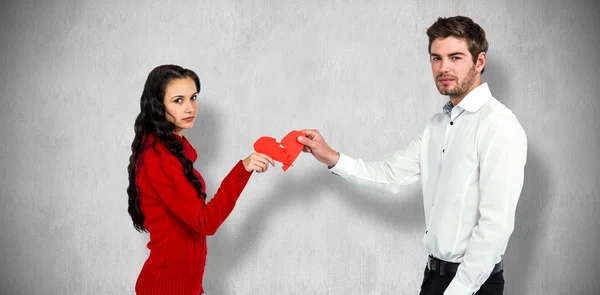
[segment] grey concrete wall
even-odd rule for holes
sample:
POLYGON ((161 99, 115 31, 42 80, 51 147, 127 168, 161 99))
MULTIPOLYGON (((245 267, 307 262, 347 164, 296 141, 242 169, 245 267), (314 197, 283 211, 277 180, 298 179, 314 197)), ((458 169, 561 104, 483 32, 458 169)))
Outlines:
MULTIPOLYGON (((126 210, 127 161, 144 78, 156 64, 176 63, 196 70, 203 84, 197 125, 185 133, 200 153, 196 167, 207 180, 209 197, 235 162, 251 153, 254 140, 263 135, 279 137, 296 128, 319 128, 333 147, 352 156, 378 160, 404 147, 446 101, 435 89, 428 61, 426 29, 438 17, 460 14, 470 16, 487 30, 490 47, 484 79, 496 97, 515 112, 528 134, 529 152, 524 188, 517 212, 516 228, 505 255, 507 294, 596 294, 600 288, 597 246, 600 242, 599 157, 600 138, 599 55, 600 11, 595 1, 503 1, 244 1, 170 1, 168 5, 141 1, 22 1, 2 4, 0 11, 0 199, 0 289, 2 294, 132 294, 137 275, 148 253, 145 246, 149 236, 135 232, 126 210)), ((426 257, 421 241, 424 224, 419 188, 403 195, 381 196, 354 187, 332 175, 308 155, 301 155, 293 168, 284 173, 279 168, 253 176, 231 216, 210 240, 204 287, 209 294, 417 294, 426 257)))

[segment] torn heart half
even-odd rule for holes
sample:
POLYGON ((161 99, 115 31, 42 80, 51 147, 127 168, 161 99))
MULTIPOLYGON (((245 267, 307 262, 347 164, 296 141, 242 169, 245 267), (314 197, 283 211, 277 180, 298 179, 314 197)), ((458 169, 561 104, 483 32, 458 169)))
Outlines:
POLYGON ((255 151, 269 156, 274 160, 284 164, 282 168, 285 172, 292 165, 302 150, 304 146, 296 140, 298 136, 304 136, 303 132, 294 130, 289 133, 278 143, 275 138, 263 136, 258 139, 254 144, 255 151))

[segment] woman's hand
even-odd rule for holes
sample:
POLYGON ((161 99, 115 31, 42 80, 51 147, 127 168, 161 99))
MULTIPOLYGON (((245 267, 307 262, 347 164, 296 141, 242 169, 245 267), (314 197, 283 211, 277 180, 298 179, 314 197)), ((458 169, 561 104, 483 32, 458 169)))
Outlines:
POLYGON ((267 171, 269 164, 270 163, 274 168, 275 166, 274 160, 272 158, 265 154, 254 152, 242 161, 245 168, 248 172, 255 171, 261 173, 267 171))

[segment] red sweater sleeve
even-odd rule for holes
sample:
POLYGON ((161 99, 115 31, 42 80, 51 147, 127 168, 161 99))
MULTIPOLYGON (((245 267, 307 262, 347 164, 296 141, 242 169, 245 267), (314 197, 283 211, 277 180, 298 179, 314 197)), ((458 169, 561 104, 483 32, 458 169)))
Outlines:
POLYGON ((177 158, 164 150, 157 153, 150 152, 151 156, 147 156, 145 160, 145 181, 173 213, 193 229, 203 235, 213 235, 233 210, 237 200, 253 172, 246 171, 241 160, 237 163, 222 181, 214 197, 206 204, 199 198, 195 189, 184 175, 183 167, 177 158))

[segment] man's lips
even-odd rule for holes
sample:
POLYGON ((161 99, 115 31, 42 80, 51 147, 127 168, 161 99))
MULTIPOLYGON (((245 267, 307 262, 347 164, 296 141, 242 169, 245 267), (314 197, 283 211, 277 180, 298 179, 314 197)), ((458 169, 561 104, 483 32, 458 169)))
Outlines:
POLYGON ((444 84, 449 84, 455 80, 452 78, 439 78, 438 81, 444 84))

